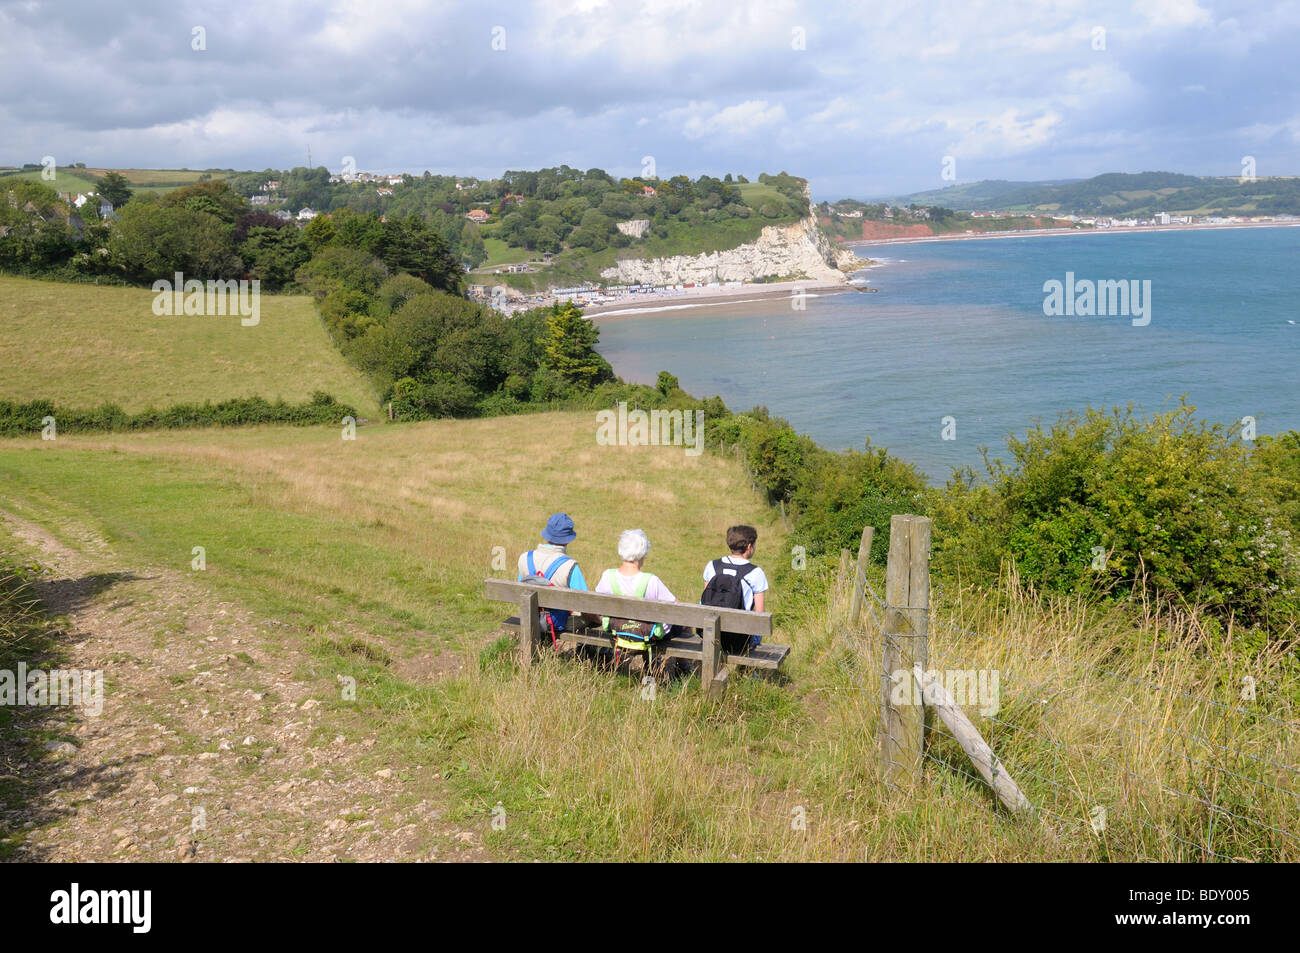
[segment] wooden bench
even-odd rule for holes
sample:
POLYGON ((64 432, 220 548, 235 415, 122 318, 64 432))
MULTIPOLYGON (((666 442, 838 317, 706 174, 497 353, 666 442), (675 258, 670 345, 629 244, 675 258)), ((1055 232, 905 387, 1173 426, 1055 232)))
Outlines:
MULTIPOLYGON (((724 651, 720 639, 722 633, 769 638, 772 632, 771 614, 675 602, 665 602, 522 583, 511 580, 492 578, 484 580, 487 599, 518 605, 518 615, 504 621, 503 626, 517 631, 521 664, 530 665, 539 643, 550 635, 542 633, 538 620, 541 608, 593 615, 663 623, 701 631, 703 635, 679 634, 655 644, 654 653, 663 657, 700 660, 702 688, 716 696, 724 690, 731 669, 745 667, 776 671, 791 651, 788 647, 765 642, 741 655, 724 651)), ((573 631, 556 632, 556 639, 572 644, 611 647, 611 636, 596 629, 585 632, 573 631)))

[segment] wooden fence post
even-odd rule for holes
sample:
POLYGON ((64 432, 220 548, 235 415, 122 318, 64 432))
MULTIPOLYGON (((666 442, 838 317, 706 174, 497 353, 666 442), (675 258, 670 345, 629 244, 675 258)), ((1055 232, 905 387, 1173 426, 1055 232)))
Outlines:
POLYGON ((834 586, 829 594, 828 603, 828 611, 833 619, 839 614, 839 610, 843 603, 843 597, 849 576, 851 555, 849 548, 841 548, 840 560, 834 586))
POLYGON ((848 624, 850 628, 856 625, 861 610, 864 591, 866 568, 869 562, 870 552, 874 534, 874 528, 868 525, 863 528, 854 575, 854 582, 849 610, 848 624))
POLYGON ((898 514, 891 521, 882 640, 881 686, 880 753, 882 777, 891 784, 909 783, 919 779, 923 753, 924 731, 924 698, 912 676, 914 666, 928 669, 929 567, 931 520, 923 517, 898 514))
POLYGON ((917 664, 912 672, 916 687, 935 710, 954 738, 962 747, 980 774, 993 790, 1001 802, 1014 813, 1030 813, 1033 809, 1030 802, 972 723, 937 678, 917 664))

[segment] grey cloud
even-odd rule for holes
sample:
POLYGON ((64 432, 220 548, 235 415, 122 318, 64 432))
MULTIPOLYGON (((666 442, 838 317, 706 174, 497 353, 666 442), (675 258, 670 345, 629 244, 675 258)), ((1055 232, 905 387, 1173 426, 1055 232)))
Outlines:
POLYGON ((933 3, 919 9, 893 1, 831 8, 710 3, 651 20, 644 43, 620 24, 646 22, 638 6, 618 3, 590 19, 575 12, 553 15, 554 5, 449 4, 408 13, 401 3, 380 6, 345 30, 340 5, 320 1, 253 5, 147 0, 120 5, 73 0, 0 4, 0 120, 4 129, 2 162, 18 163, 51 153, 112 165, 284 166, 302 163, 309 144, 316 160, 336 165, 344 153, 376 168, 496 174, 503 169, 561 163, 633 173, 644 154, 655 154, 661 172, 789 170, 812 177, 817 195, 880 194, 935 186, 942 152, 962 134, 946 123, 975 116, 1059 114, 1049 138, 1026 149, 993 138, 960 164, 961 177, 1056 178, 1155 167, 1202 173, 1253 149, 1268 148, 1276 172, 1294 171, 1297 104, 1291 56, 1300 28, 1287 5, 1210 4, 1209 23, 1156 29, 1136 10, 1113 4, 1057 18, 1031 5, 1007 4, 981 16, 962 4, 933 3), (721 109, 751 101, 767 103, 786 117, 751 137, 688 134, 674 112, 705 101, 721 109), (1107 61, 1127 78, 1121 92, 1079 97, 1066 74, 1107 61), (811 119, 837 97, 853 104, 856 129, 811 119), (245 130, 203 130, 222 109, 260 120, 245 130), (1094 20, 1108 24, 1108 51, 1096 54, 1079 30, 1094 20), (791 25, 806 29, 808 50, 790 49, 791 25), (507 51, 489 47, 495 25, 506 26, 507 51), (189 48, 194 26, 206 29, 207 50, 189 48))

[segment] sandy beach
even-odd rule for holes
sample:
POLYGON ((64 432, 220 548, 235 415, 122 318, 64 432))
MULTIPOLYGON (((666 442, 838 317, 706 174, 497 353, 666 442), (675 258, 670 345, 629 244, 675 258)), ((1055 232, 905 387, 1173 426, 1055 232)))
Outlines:
POLYGON ((1275 221, 1270 222, 1202 223, 1099 228, 1055 228, 1001 231, 970 234, 963 233, 920 237, 890 238, 848 241, 842 243, 846 248, 862 248, 898 244, 1024 237, 1040 237, 1068 235, 1130 234, 1140 232, 1157 232, 1282 227, 1300 227, 1300 221, 1275 221))
POLYGON ((855 293, 867 290, 847 282, 811 281, 791 281, 733 286, 690 288, 677 292, 661 294, 639 294, 620 301, 583 307, 584 316, 605 321, 690 308, 743 304, 747 302, 791 297, 801 290, 809 297, 840 293, 855 293))

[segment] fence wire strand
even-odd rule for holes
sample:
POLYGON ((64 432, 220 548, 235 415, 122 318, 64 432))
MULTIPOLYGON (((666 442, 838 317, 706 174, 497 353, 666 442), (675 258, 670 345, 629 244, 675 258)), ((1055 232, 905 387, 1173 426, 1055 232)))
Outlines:
MULTIPOLYGON (((1218 803, 1204 785, 1221 776, 1256 786, 1250 790, 1268 791, 1292 800, 1287 803, 1300 802, 1300 791, 1229 769, 1211 749, 1298 776, 1300 769, 1191 731, 1163 725, 1142 717, 1138 712, 1117 710, 1059 687, 1053 689, 1049 680, 1023 686, 1020 695, 1031 698, 1047 687, 1052 703, 1042 697, 1033 708, 1077 721, 1081 719, 1105 737, 1123 737, 1140 748, 1145 741, 1160 753, 1188 763, 1191 774, 1188 779, 1203 796, 1177 789, 1094 752, 1086 752, 1059 740, 979 709, 995 730, 1004 728, 1049 746, 1058 774, 1063 752, 1109 770, 1107 776, 1124 778, 1123 788, 1131 792, 1130 782, 1150 786, 1168 796, 1208 808, 1209 840, 1218 829, 1214 818, 1225 817, 1300 846, 1300 838, 1291 832, 1218 803), (1093 710, 1093 714, 1070 711, 1053 701, 1077 702, 1093 710), (1201 745, 1208 760, 1193 756, 1187 747, 1201 745), (1148 733, 1123 727, 1132 721, 1147 727, 1148 733), (1205 770, 1209 777, 1199 779, 1191 764, 1205 770)), ((988 642, 1007 654, 1018 653, 1034 659, 1048 659, 1190 701, 1195 705, 1211 705, 1221 719, 1233 714, 1299 731, 1298 723, 1110 670, 1055 652, 1040 652, 1013 642, 930 618, 928 631, 988 642)), ((850 658, 866 657, 866 670, 896 683, 895 674, 883 671, 884 656, 870 657, 881 649, 880 639, 897 638, 911 633, 887 633, 882 618, 890 612, 923 607, 890 607, 871 584, 864 571, 855 565, 849 581, 861 587, 860 611, 866 618, 852 620, 840 629, 854 653, 850 658), (872 626, 878 638, 873 645, 866 625, 872 626)), ((1199 857, 1227 861, 1243 859, 1214 850, 1210 843, 1198 843, 1172 831, 1166 823, 1155 824, 1138 810, 1102 802, 1106 816, 1134 823, 1161 840, 1167 839, 1195 851, 1199 857)), ((921 750, 920 763, 938 766, 943 789, 987 810, 989 803, 977 800, 956 784, 957 779, 971 782, 996 802, 992 789, 982 777, 938 757, 927 742, 921 750)), ((1022 764, 1010 765, 995 756, 1011 777, 1023 777, 1051 787, 1049 795, 1053 807, 1064 797, 1083 805, 1092 799, 1071 769, 1067 784, 1022 764)), ((1087 820, 1062 814, 1043 804, 1033 804, 1033 814, 1060 822, 1068 828, 1086 830, 1100 841, 1105 839, 1087 820)), ((943 667, 953 671, 970 671, 969 666, 955 664, 927 638, 925 669, 943 667)), ((951 741, 963 748, 961 740, 935 723, 926 726, 925 733, 929 742, 951 741)), ((887 691, 880 705, 882 715, 901 712, 887 691)), ((880 740, 890 754, 902 748, 898 740, 888 734, 880 740)), ((883 766, 908 770, 913 767, 886 756, 883 766)), ((1094 772, 1084 772, 1090 788, 1096 779, 1094 772)), ((921 694, 923 685, 908 687, 921 694)), ((1279 842, 1275 840, 1269 849, 1276 850, 1279 842)))

